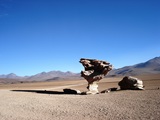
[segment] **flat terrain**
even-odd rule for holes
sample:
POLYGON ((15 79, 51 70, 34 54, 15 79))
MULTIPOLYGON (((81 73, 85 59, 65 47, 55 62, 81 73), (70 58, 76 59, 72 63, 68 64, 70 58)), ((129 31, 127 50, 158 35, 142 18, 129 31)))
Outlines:
MULTIPOLYGON (((8 84, 0 84, 0 120, 78 120, 138 120, 159 120, 160 116, 160 75, 148 75, 146 76, 136 76, 143 80, 145 86, 145 90, 140 91, 136 90, 130 90, 116 91, 102 94, 92 95, 84 95, 64 94, 63 89, 66 88, 77 89, 81 91, 87 91, 86 87, 88 83, 84 80, 68 80, 64 81, 44 82, 30 83, 8 84)), ((118 87, 118 82, 123 78, 121 77, 117 78, 106 78, 100 81, 99 86, 99 90, 101 91, 109 88, 118 87)))

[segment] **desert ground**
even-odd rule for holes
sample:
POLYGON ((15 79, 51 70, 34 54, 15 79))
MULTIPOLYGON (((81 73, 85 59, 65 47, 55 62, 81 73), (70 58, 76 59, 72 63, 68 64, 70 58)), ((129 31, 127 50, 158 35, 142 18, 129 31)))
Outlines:
MULTIPOLYGON (((87 95, 65 94, 63 91, 64 88, 77 89, 81 91, 86 91, 87 84, 86 80, 71 80, 47 82, 24 83, 12 84, 0 84, 0 120, 78 120, 138 120, 159 120, 160 116, 160 75, 158 74, 156 75, 151 75, 137 76, 137 78, 142 79, 145 86, 145 90, 131 90, 115 91, 107 93, 92 95, 87 95)), ((106 78, 102 79, 99 83, 99 91, 115 87, 118 87, 118 83, 123 77, 113 77, 111 78, 106 78)))

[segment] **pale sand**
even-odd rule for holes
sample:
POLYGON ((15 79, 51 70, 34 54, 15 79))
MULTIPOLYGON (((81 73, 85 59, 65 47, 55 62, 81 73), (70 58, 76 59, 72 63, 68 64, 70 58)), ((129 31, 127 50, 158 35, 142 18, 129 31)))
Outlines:
MULTIPOLYGON (((68 81, 68 83, 64 83, 63 81, 58 82, 36 83, 19 84, 7 85, 0 85, 0 120, 159 120, 160 116, 160 90, 157 88, 160 87, 160 79, 155 79, 153 80, 148 80, 144 81, 145 87, 146 85, 146 90, 142 91, 130 91, 132 90, 109 92, 111 93, 92 95, 80 95, 58 94, 55 93, 61 93, 61 91, 69 85, 68 88, 80 89, 85 91, 87 82, 82 80, 78 81, 68 81), (36 91, 10 91, 13 90, 27 90, 34 90, 36 91), (78 84, 80 86, 73 86, 78 84), (84 83, 86 85, 80 85, 84 83), (41 91, 38 93, 36 92, 41 91)), ((113 87, 117 87, 117 81, 121 79, 111 79, 115 82, 110 82, 110 79, 101 80, 100 84, 99 89, 105 89, 113 87)))

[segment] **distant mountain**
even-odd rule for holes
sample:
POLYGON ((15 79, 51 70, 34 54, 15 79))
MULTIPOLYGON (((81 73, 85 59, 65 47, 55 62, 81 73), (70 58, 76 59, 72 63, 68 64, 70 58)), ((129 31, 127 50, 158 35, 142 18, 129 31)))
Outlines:
POLYGON ((27 77, 22 77, 15 75, 17 74, 11 73, 10 74, 4 75, 0 75, 0 84, 11 83, 15 83, 22 82, 22 79, 25 79, 27 77))
POLYGON ((154 70, 155 70, 160 68, 160 57, 156 57, 146 62, 138 64, 133 67, 137 68, 150 68, 154 70))
POLYGON ((74 73, 67 71, 69 72, 55 71, 51 71, 49 72, 42 72, 38 74, 31 76, 24 76, 26 77, 17 76, 17 75, 13 73, 5 75, 0 75, 0 83, 10 83, 14 82, 12 83, 19 81, 29 81, 27 82, 32 81, 51 81, 58 80, 75 79, 80 79, 80 74, 78 73, 74 73))
POLYGON ((119 76, 130 75, 134 76, 136 75, 140 75, 144 74, 142 75, 149 74, 156 74, 160 73, 160 57, 156 57, 154 58, 149 60, 143 63, 140 63, 132 66, 128 66, 121 68, 112 70, 109 74, 108 76, 119 76))
MULTIPOLYGON (((38 74, 31 76, 24 76, 26 77, 17 76, 17 75, 13 73, 6 75, 0 75, 0 81, 4 81, 3 82, 8 79, 12 80, 13 81, 17 80, 20 81, 49 81, 58 80, 75 79, 82 79, 84 78, 80 77, 80 73, 74 73, 67 71, 69 72, 55 71, 52 71, 48 72, 42 72, 38 74)), ((110 71, 108 75, 106 76, 121 76, 130 75, 134 76, 136 75, 153 74, 160 74, 160 57, 156 57, 154 58, 149 60, 143 63, 140 63, 132 66, 128 66, 110 71)))
POLYGON ((22 82, 16 79, 4 78, 0 78, 0 84, 13 83, 15 83, 22 82))
POLYGON ((24 78, 16 75, 17 74, 11 73, 10 74, 4 75, 0 75, 0 79, 1 78, 14 79, 19 79, 24 78))
POLYGON ((38 81, 49 80, 47 81, 62 79, 67 79, 68 78, 69 79, 75 77, 79 77, 79 74, 70 72, 68 71, 69 72, 55 71, 52 71, 48 72, 44 72, 31 76, 27 78, 26 79, 26 80, 31 81, 35 80, 33 81, 38 81))

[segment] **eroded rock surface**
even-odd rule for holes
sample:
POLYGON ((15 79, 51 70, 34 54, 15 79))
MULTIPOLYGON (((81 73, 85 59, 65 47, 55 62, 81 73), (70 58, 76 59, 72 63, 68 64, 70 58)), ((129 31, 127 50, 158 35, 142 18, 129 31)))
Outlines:
POLYGON ((81 71, 81 76, 85 78, 88 82, 88 87, 87 87, 89 91, 85 94, 95 94, 99 93, 98 88, 98 83, 103 77, 104 79, 105 74, 106 76, 107 74, 111 69, 112 71, 112 65, 109 63, 105 61, 100 60, 92 59, 81 58, 80 61, 84 67, 84 71, 81 71))

